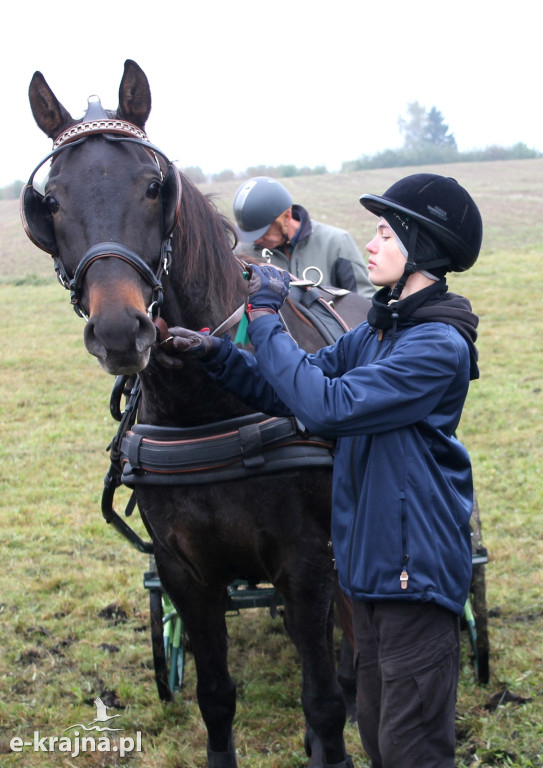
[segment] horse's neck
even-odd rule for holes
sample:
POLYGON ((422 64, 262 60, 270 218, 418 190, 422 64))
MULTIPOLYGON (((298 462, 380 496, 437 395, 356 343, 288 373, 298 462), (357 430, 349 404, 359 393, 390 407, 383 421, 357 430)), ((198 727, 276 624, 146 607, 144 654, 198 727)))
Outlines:
POLYGON ((140 376, 142 391, 142 396, 137 421, 161 426, 188 427, 221 421, 248 413, 252 410, 223 390, 206 372, 196 360, 189 358, 183 361, 183 367, 174 371, 164 368, 154 358, 140 376))
MULTIPOLYGON (((168 327, 181 326, 197 331, 208 328, 211 333, 218 329, 243 303, 246 297, 247 282, 243 279, 242 266, 232 253, 226 237, 223 241, 221 228, 208 228, 209 216, 201 223, 202 237, 174 238, 174 249, 170 274, 165 277, 162 315, 168 327), (200 242, 189 251, 191 241, 200 242), (188 258, 184 251, 190 252, 192 258, 188 258)), ((222 420, 249 412, 248 408, 224 391, 215 383, 198 362, 186 355, 181 369, 173 370, 162 367, 157 359, 153 359, 141 375, 142 393, 141 414, 148 423, 173 426, 189 426, 222 420)), ((235 327, 229 333, 235 335, 235 327)))
MULTIPOLYGON (((181 358, 182 367, 171 369, 161 365, 159 359, 153 357, 148 366, 140 375, 142 390, 142 398, 138 419, 142 422, 166 426, 190 426, 220 421, 251 411, 231 395, 227 394, 206 372, 202 365, 188 354, 181 358)), ((231 292, 229 306, 215 304, 211 307, 205 297, 205 286, 194 284, 186 286, 183 293, 172 284, 165 293, 164 299, 163 316, 169 327, 180 325, 198 331, 209 329, 212 333, 243 304, 244 296, 242 284, 231 292)), ((233 337, 236 331, 234 327, 225 331, 233 337)))
MULTIPOLYGON (((187 277, 181 269, 173 271, 167 279, 165 287, 163 314, 169 326, 179 325, 197 331, 208 328, 212 332, 218 329, 245 302, 247 282, 243 279, 241 263, 234 257, 231 251, 226 251, 222 256, 220 267, 213 267, 213 258, 206 264, 204 259, 197 273, 187 277)), ((174 260, 182 263, 182 258, 178 253, 174 260)))

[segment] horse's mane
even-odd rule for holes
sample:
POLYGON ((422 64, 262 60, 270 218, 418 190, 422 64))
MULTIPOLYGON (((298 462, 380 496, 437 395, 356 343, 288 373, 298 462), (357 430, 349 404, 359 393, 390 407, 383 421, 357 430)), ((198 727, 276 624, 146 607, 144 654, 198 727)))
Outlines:
POLYGON ((184 279, 189 280, 195 276, 198 270, 205 271, 205 282, 207 286, 207 299, 213 298, 213 303, 221 303, 225 308, 232 304, 235 287, 238 283, 240 268, 233 254, 237 239, 235 228, 227 218, 219 212, 211 197, 204 195, 186 175, 180 172, 182 188, 181 209, 176 231, 176 237, 181 257, 184 279))

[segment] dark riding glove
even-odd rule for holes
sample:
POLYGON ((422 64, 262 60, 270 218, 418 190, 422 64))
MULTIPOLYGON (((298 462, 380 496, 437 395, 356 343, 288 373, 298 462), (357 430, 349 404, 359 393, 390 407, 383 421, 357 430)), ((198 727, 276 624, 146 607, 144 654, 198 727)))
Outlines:
POLYGON ((181 327, 168 328, 171 338, 170 350, 182 354, 187 353, 198 359, 207 359, 217 354, 223 344, 223 340, 208 333, 204 333, 191 330, 181 327))
POLYGON ((278 269, 271 265, 250 265, 250 277, 248 285, 248 305, 255 310, 268 308, 276 312, 280 309, 289 293, 290 276, 286 271, 278 269))

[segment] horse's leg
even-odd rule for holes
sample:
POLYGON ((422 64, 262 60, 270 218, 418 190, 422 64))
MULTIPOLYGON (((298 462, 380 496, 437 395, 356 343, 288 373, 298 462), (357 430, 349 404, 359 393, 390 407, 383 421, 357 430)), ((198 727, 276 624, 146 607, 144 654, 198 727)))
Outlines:
POLYGON ((208 768, 237 768, 232 726, 236 708, 236 688, 227 668, 227 632, 225 616, 226 602, 225 588, 203 588, 200 582, 188 577, 186 571, 180 574, 178 568, 172 568, 171 559, 161 566, 158 551, 155 555, 160 579, 170 598, 182 617, 187 634, 190 639, 197 675, 197 697, 200 710, 208 732, 207 754, 208 758, 208 768))
POLYGON ((340 654, 337 673, 338 681, 342 687, 347 709, 347 715, 350 722, 356 723, 356 679, 354 667, 354 640, 352 622, 352 606, 351 601, 342 591, 336 579, 334 585, 334 599, 336 620, 342 630, 340 654))
POLYGON ((321 562, 320 574, 315 573, 315 560, 302 573, 298 572, 295 579, 282 592, 285 602, 285 625, 299 652, 302 666, 302 702, 307 724, 306 747, 311 759, 309 764, 311 768, 352 768, 352 763, 346 752, 343 734, 346 718, 346 709, 341 689, 336 678, 333 647, 333 616, 331 583, 323 583, 328 565, 321 562))

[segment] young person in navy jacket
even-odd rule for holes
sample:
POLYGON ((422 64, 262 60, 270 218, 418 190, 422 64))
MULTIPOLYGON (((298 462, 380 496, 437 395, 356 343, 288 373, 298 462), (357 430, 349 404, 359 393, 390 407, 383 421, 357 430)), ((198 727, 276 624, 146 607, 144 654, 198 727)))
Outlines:
POLYGON ((478 257, 482 239, 482 219, 473 198, 454 179, 423 173, 401 179, 380 196, 364 194, 359 202, 378 218, 375 237, 367 244, 369 276, 378 289, 366 322, 315 354, 306 354, 284 330, 277 314, 288 293, 289 275, 272 266, 252 267, 247 312, 254 355, 239 349, 230 342, 181 328, 170 328, 177 352, 196 355, 214 378, 249 404, 271 415, 295 414, 310 431, 337 439, 333 478, 332 537, 340 584, 353 601, 358 726, 373 768, 454 768, 455 708, 459 669, 459 618, 463 613, 471 578, 470 518, 473 501, 472 471, 468 453, 456 436, 470 380, 478 378, 476 341, 478 320, 466 298, 448 292, 444 274, 469 270, 478 257))

